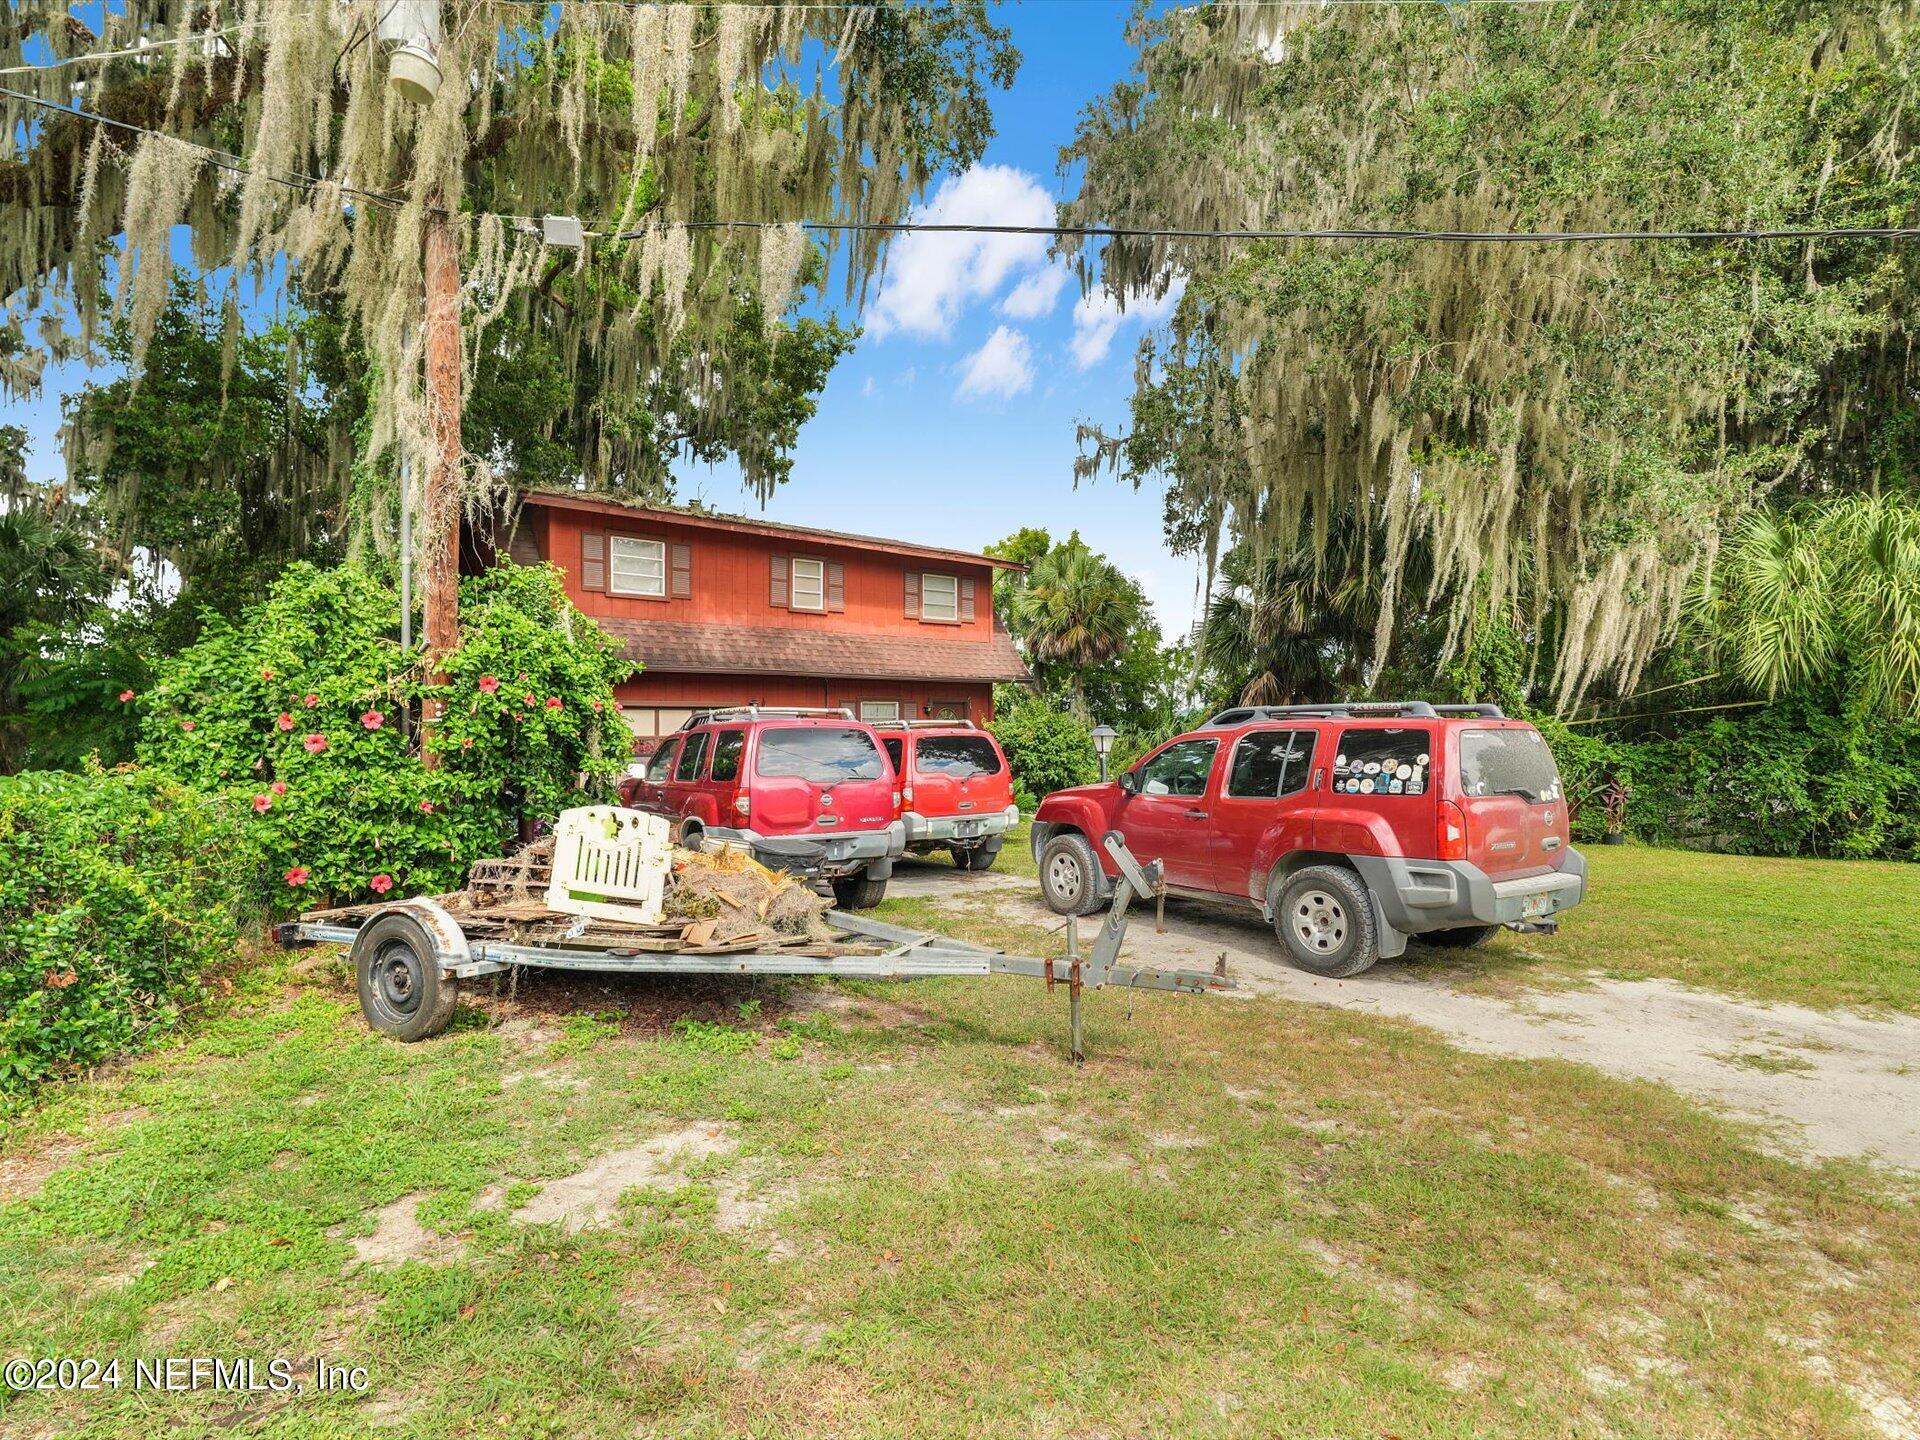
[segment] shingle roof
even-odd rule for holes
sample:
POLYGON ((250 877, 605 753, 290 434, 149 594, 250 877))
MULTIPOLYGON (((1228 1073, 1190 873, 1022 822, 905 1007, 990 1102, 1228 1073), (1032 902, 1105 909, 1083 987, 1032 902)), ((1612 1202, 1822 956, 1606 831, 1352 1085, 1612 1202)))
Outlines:
POLYGON ((789 628, 775 629, 603 617, 597 622, 607 633, 622 640, 624 656, 654 672, 820 676, 826 678, 923 679, 954 681, 1025 681, 1032 678, 1009 637, 996 628, 989 643, 903 635, 789 628))

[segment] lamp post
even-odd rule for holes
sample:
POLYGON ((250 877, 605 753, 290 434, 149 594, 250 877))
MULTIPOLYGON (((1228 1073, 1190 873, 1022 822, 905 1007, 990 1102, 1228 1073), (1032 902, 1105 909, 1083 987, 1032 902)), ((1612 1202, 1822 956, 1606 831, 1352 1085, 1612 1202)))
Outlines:
POLYGON ((1093 728, 1090 733, 1098 758, 1101 784, 1108 781, 1108 759, 1117 735, 1116 731, 1113 727, 1103 724, 1093 728))

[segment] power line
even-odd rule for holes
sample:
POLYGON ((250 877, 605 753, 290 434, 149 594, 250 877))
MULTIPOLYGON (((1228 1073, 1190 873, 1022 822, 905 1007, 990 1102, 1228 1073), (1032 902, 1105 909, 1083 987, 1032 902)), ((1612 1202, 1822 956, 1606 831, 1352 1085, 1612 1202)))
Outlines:
MULTIPOLYGON (((675 228, 687 230, 767 230, 795 223, 814 233, 1013 235, 1070 239, 1401 242, 1510 244, 1542 243, 1729 242, 1920 239, 1920 227, 1788 227, 1757 229, 1526 231, 1471 231, 1369 228, 1208 229, 1134 226, 1073 226, 914 221, 802 221, 723 219, 676 222, 675 228)), ((0 85, 0 94, 56 113, 130 133, 161 136, 200 151, 217 167, 242 176, 258 174, 273 183, 310 192, 324 185, 343 195, 395 208, 405 203, 400 197, 304 175, 256 171, 230 152, 0 85)), ((594 236, 630 240, 646 236, 649 227, 619 231, 590 230, 594 236)), ((523 228, 533 224, 531 216, 496 214, 491 217, 523 228)))
POLYGON ((42 64, 19 65, 0 69, 0 76, 22 75, 46 73, 77 64, 146 56, 157 50, 180 45, 200 43, 262 27, 272 22, 263 19, 237 23, 217 30, 198 32, 155 40, 142 39, 140 45, 114 50, 88 52, 61 57, 42 64))

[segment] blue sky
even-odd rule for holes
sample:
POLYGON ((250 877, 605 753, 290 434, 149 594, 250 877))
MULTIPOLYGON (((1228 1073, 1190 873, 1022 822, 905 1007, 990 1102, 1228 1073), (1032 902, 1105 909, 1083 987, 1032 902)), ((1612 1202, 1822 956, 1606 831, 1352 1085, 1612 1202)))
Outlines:
MULTIPOLYGON (((1082 420, 1123 427, 1135 349, 1143 327, 1162 307, 1132 306, 1123 317, 1101 297, 1082 299, 1075 283, 1046 259, 1046 241, 1028 237, 913 236, 894 241, 887 274, 861 319, 867 333, 837 367, 797 445, 792 479, 763 509, 770 518, 966 548, 983 546, 1026 524, 1064 535, 1075 528, 1141 582, 1169 636, 1186 631, 1196 606, 1196 566, 1164 549, 1159 488, 1138 491, 1108 478, 1074 487, 1075 426, 1082 420)), ((921 206, 942 219, 1047 223, 1062 189, 1056 162, 1083 106, 1127 74, 1131 56, 1122 34, 1131 8, 1125 0, 1033 0, 1001 11, 1025 57, 1014 89, 995 100, 997 137, 975 171, 943 181, 921 206)), ((60 394, 81 384, 81 370, 49 368, 46 392, 32 403, 8 402, 8 421, 26 426, 33 441, 28 473, 50 479, 62 471, 56 438, 60 394)), ((751 514, 761 509, 730 467, 691 466, 679 472, 680 497, 751 514)))

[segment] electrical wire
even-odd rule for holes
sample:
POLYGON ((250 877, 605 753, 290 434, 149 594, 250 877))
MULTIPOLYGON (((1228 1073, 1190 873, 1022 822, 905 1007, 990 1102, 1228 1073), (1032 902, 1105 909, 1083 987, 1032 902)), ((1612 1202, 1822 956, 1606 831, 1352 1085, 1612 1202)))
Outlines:
MULTIPOLYGON (((1220 230, 1164 227, 1021 225, 900 220, 896 221, 797 221, 814 233, 1013 235, 1072 239, 1269 241, 1404 242, 1476 244, 1819 241, 1920 239, 1920 227, 1790 227, 1754 229, 1531 231, 1464 231, 1393 228, 1309 228, 1220 230)), ((32 104, 52 112, 134 134, 161 135, 202 152, 216 167, 243 176, 255 174, 284 187, 310 191, 332 183, 307 175, 258 172, 230 152, 1 85, 0 95, 32 104)), ((796 223, 778 220, 724 219, 678 222, 676 227, 687 230, 767 230, 796 223)), ((339 194, 394 208, 406 203, 401 197, 342 184, 337 187, 339 194)), ((649 233, 647 228, 611 231, 586 226, 586 233, 596 238, 637 239, 649 233)), ((491 216, 522 230, 534 226, 534 217, 499 214, 491 216)))
POLYGON ((239 23, 216 30, 200 32, 157 40, 144 40, 138 46, 108 51, 95 51, 61 57, 42 64, 29 64, 0 68, 0 76, 7 76, 47 73, 77 64, 141 57, 169 47, 205 42, 210 39, 229 36, 264 27, 271 22, 263 18, 239 23))

